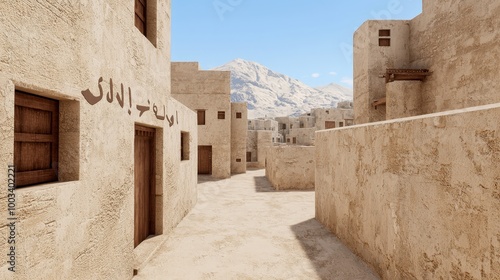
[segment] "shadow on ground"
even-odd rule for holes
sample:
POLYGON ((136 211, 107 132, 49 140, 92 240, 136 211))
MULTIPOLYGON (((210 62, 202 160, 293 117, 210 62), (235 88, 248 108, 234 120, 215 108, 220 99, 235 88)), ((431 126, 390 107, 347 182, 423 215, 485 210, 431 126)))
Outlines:
POLYGON ((274 192, 275 190, 272 186, 268 179, 264 176, 255 176, 254 179, 255 184, 255 188, 256 192, 274 192))
POLYGON ((315 219, 311 219, 292 226, 291 228, 314 267, 318 276, 322 279, 328 280, 333 279, 380 279, 376 274, 355 255, 334 235, 326 228, 315 219))

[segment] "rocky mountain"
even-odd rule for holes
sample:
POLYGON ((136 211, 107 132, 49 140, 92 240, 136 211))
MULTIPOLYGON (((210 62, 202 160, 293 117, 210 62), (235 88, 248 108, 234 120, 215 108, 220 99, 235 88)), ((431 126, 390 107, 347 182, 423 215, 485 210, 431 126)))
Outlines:
POLYGON ((341 86, 337 84, 331 84, 323 87, 313 88, 296 79, 291 78, 287 76, 273 71, 260 64, 240 59, 237 59, 212 70, 227 71, 231 71, 231 102, 248 102, 248 115, 249 119, 261 117, 272 117, 293 115, 295 116, 307 112, 311 109, 325 107, 335 107, 339 101, 348 100, 352 100, 352 90, 341 86))

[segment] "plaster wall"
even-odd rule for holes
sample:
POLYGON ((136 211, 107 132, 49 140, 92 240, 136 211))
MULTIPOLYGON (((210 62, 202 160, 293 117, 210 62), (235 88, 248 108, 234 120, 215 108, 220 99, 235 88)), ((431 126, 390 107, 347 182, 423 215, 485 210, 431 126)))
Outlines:
POLYGON ((198 125, 198 145, 208 146, 212 146, 212 176, 215 178, 228 178, 231 174, 231 115, 232 117, 230 98, 230 71, 199 71, 197 62, 171 62, 172 80, 172 96, 192 110, 205 110, 205 125, 198 125), (218 119, 218 111, 225 112, 225 119, 218 119))
POLYGON ((387 68, 407 68, 410 60, 410 21, 382 20, 371 20, 364 23, 354 34, 354 89, 353 89, 355 124, 359 124, 371 122, 381 121, 386 119, 386 109, 384 105, 375 108, 371 106, 372 102, 385 96, 385 80, 378 77, 385 72, 387 68), (391 47, 379 46, 379 29, 391 29, 391 34, 390 38, 391 42, 391 47))
POLYGON ((340 127, 340 122, 344 126, 348 126, 353 124, 354 116, 354 110, 350 109, 328 108, 330 109, 313 109, 312 114, 315 118, 315 126, 316 130, 325 130, 325 121, 336 121, 336 127, 340 127))
POLYGON ((488 104, 500 102, 500 83, 498 83, 500 70, 500 49, 498 45, 500 38, 500 16, 500 2, 495 0, 487 0, 480 3, 472 0, 456 1, 446 0, 437 2, 425 0, 423 13, 411 21, 410 54, 410 65, 415 68, 428 68, 432 73, 422 85, 422 109, 424 114, 488 104))
POLYGON ((396 81, 386 84, 386 98, 387 102, 386 111, 386 120, 422 115, 422 96, 421 91, 422 85, 422 81, 396 81))
MULTIPOLYGON (((166 234, 187 214, 196 201, 196 161, 180 163, 180 130, 185 130, 195 137, 191 144, 196 145, 196 115, 185 107, 170 98, 170 1, 159 1, 155 8, 158 15, 154 38, 147 38, 136 29, 133 19, 134 3, 113 1, 27 1, 0 2, 0 127, 0 163, 13 164, 14 142, 14 101, 15 89, 60 100, 60 181, 16 189, 16 273, 8 271, 8 263, 2 262, 0 269, 0 279, 132 279, 134 240, 134 124, 138 123, 156 128, 156 192, 158 216, 156 234, 166 234), (100 85, 105 96, 92 106, 81 93, 87 89, 98 97, 100 85), (174 116, 172 127, 166 120, 159 120, 153 112, 153 104, 165 111, 166 116, 174 116), (122 107, 117 100, 123 83, 126 98, 122 107), (137 105, 149 106, 149 110, 140 115, 137 105), (131 103, 126 95, 130 87, 131 103), (109 95, 111 82, 115 86, 109 95)), ((0 231, 0 251, 8 252, 7 227, 1 226, 0 231)), ((7 206, 7 188, 0 188, 0 203, 7 206)), ((0 172, 0 182, 7 182, 7 172, 0 172)), ((192 149, 191 158, 196 158, 196 152, 192 149)))
POLYGON ((272 139, 272 131, 258 130, 248 131, 247 146, 247 152, 251 152, 251 162, 247 162, 247 167, 254 168, 264 168, 266 164, 266 160, 268 149, 273 146, 272 139))
POLYGON ((291 139, 289 144, 294 145, 314 146, 315 138, 315 133, 316 129, 317 128, 314 127, 310 128, 303 128, 291 129, 290 132, 289 138, 291 139), (294 137, 296 139, 296 143, 293 142, 294 137))
POLYGON ((315 183, 315 147, 293 146, 276 146, 269 149, 267 159, 266 176, 276 190, 307 190, 314 189, 315 183))
POLYGON ((500 103, 421 116, 317 132, 316 139, 316 218, 331 230, 346 244, 373 267, 385 279, 496 279, 500 274, 500 227, 498 210, 500 206, 500 122, 500 103))
POLYGON ((246 161, 247 139, 247 115, 247 103, 231 103, 231 173, 235 174, 246 173, 246 161), (241 118, 237 118, 237 113, 241 113, 241 118))

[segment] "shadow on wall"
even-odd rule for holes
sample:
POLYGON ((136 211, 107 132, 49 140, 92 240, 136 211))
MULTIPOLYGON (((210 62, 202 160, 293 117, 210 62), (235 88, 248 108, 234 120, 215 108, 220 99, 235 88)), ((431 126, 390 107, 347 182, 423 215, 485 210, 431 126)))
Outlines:
POLYGON ((370 279, 381 279, 366 264, 349 250, 340 240, 314 218, 292 226, 291 228, 302 247, 302 248, 307 255, 315 269, 317 274, 320 278, 325 280, 336 279, 355 279, 359 280, 370 279))

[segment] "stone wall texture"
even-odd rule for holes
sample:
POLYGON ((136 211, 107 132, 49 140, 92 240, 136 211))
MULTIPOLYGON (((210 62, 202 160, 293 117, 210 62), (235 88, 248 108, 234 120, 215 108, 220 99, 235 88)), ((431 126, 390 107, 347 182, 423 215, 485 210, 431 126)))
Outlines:
POLYGON ((318 132, 316 136, 316 218, 330 229, 345 243, 373 267, 385 279, 500 279, 500 121, 500 103, 489 105, 402 119, 318 132))
MULTIPOLYGON (((191 136, 190 145, 197 146, 196 114, 170 97, 170 1, 158 1, 155 8, 158 16, 155 22, 157 29, 152 38, 146 38, 134 25, 134 1, 42 1, 28 0, 24 1, 1 1, 0 6, 0 140, 0 163, 13 164, 14 142, 14 89, 60 100, 60 181, 17 189, 17 234, 16 245, 17 259, 16 274, 7 270, 8 264, 3 261, 0 265, 0 279, 132 279, 134 240, 134 125, 139 124, 156 128, 156 190, 157 208, 156 234, 167 234, 186 215, 196 202, 196 160, 180 162, 180 130, 189 132, 191 136), (99 95, 99 86, 103 87, 104 97, 93 106, 81 94, 88 88, 95 96, 99 95), (158 119, 153 110, 166 113, 173 122, 158 119), (126 98, 122 107, 117 100, 123 83, 126 98), (149 110, 140 115, 137 105, 147 106, 149 110), (110 90, 111 78, 114 85, 114 92, 110 90), (131 103, 128 97, 129 87, 131 91, 131 103)), ((1 211, 0 250, 4 256, 7 251, 6 211, 1 211)), ((7 205, 7 172, 0 172, 0 205, 7 205)), ((190 158, 197 159, 196 149, 191 149, 190 158)))
POLYGON ((297 146, 284 146, 276 146, 269 149, 267 157, 266 172, 266 176, 276 190, 309 190, 314 189, 315 183, 315 147, 297 146))

